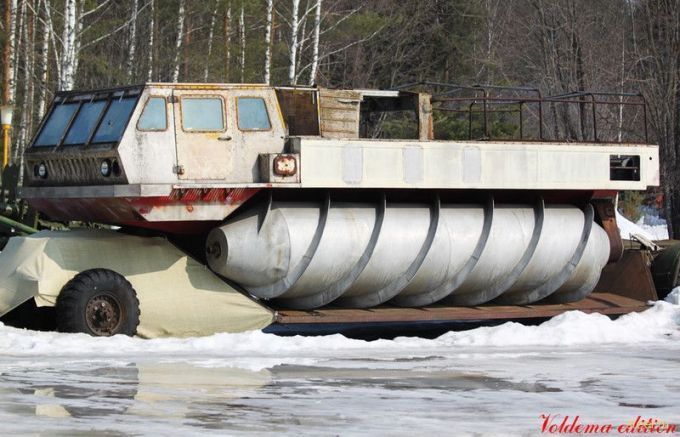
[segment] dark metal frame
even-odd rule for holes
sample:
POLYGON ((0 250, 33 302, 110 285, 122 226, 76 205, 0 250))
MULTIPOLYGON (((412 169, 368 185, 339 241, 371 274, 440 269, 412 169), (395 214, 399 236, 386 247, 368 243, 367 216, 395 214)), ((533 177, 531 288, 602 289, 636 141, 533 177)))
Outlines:
POLYGON ((429 81, 422 81, 396 86, 394 90, 407 90, 417 88, 426 88, 432 91, 433 110, 468 114, 468 139, 472 140, 472 126, 473 114, 483 114, 483 124, 484 139, 492 139, 489 130, 489 115, 497 113, 518 113, 520 141, 560 141, 560 139, 547 139, 544 134, 544 118, 543 114, 545 104, 578 104, 579 116, 583 120, 583 112, 586 105, 590 105, 593 127, 593 138, 581 142, 601 142, 598 136, 598 122, 597 111, 598 105, 616 105, 628 107, 642 107, 645 143, 649 143, 647 116, 647 105, 644 96, 640 93, 578 91, 544 97, 538 88, 530 87, 499 86, 491 85, 473 85, 469 86, 429 81), (538 106, 538 138, 525 138, 524 131, 524 107, 529 104, 534 104, 538 106), (494 105, 517 105, 517 109, 489 109, 494 105), (455 95, 465 91, 472 92, 474 96, 455 97, 455 95), (515 93, 511 96, 492 95, 494 93, 515 93), (609 97, 618 97, 619 101, 605 100, 609 97), (459 106, 452 108, 443 106, 447 103, 459 106), (475 109, 476 105, 481 105, 481 109, 475 109))

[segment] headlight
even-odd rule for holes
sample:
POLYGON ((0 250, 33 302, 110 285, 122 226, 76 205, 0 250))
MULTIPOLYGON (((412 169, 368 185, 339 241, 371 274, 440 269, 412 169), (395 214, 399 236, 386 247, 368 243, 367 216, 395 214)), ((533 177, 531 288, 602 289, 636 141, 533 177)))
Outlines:
POLYGON ((109 160, 105 160, 101 162, 100 171, 102 176, 106 177, 110 176, 111 172, 111 165, 109 160))
POLYGON ((34 174, 39 177, 43 179, 47 178, 47 168, 45 163, 39 163, 41 164, 35 166, 34 169, 34 174))

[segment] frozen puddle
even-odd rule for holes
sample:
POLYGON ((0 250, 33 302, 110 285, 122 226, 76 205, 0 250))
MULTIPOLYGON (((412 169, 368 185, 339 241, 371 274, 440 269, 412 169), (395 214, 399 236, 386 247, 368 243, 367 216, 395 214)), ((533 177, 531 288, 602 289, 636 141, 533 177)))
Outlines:
POLYGON ((31 332, 0 326, 0 418, 4 434, 88 434, 95 430, 110 434, 147 434, 160 435, 268 433, 337 435, 380 434, 420 435, 430 433, 519 435, 540 434, 543 414, 579 415, 582 423, 631 423, 639 416, 680 424, 680 306, 673 304, 660 301, 644 313, 627 315, 613 322, 604 316, 570 312, 534 327, 510 323, 495 327, 446 334, 434 340, 406 338, 368 342, 336 336, 316 337, 277 337, 259 332, 214 335, 206 338, 145 340, 126 338, 95 339, 87 336, 31 332))

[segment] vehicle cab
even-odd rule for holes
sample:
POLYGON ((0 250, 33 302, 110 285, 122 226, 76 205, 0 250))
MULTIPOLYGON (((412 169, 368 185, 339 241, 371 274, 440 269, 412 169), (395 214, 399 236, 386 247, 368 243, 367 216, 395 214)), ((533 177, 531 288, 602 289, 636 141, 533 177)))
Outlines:
POLYGON ((282 153, 285 141, 285 128, 273 88, 255 85, 241 86, 150 84, 145 86, 92 92, 61 93, 55 99, 31 146, 26 152, 27 186, 125 184, 157 184, 183 182, 219 181, 225 183, 251 183, 259 181, 258 156, 262 153, 282 153))

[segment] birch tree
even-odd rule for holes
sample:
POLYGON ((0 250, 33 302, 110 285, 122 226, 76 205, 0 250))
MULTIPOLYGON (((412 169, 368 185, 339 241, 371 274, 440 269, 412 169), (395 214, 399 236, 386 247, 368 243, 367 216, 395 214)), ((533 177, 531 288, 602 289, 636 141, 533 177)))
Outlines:
POLYGON ((153 79, 154 54, 155 20, 155 0, 149 0, 149 9, 150 7, 149 16, 149 35, 148 39, 147 68, 147 73, 146 78, 147 82, 151 82, 153 79))
POLYGON ((272 38, 273 16, 273 0, 267 0, 266 18, 265 39, 265 50, 264 81, 267 85, 271 83, 271 74, 272 52, 272 38))
POLYGON ((4 65, 3 96, 2 95, 3 104, 10 105, 14 104, 16 84, 15 79, 16 45, 17 0, 5 0, 5 19, 4 24, 6 31, 7 38, 5 42, 3 51, 4 65))
POLYGON ((136 24, 138 15, 138 0, 133 0, 129 31, 128 37, 129 41, 128 48, 128 56, 126 68, 126 75, 129 81, 133 79, 134 67, 136 59, 136 48, 137 28, 136 24))
POLYGON ((308 35, 308 17, 314 8, 310 8, 310 0, 306 0, 306 3, 304 9, 301 8, 302 12, 298 22, 298 34, 297 38, 298 44, 296 60, 296 73, 294 81, 295 84, 300 83, 300 64, 303 58, 309 38, 308 35))
POLYGON ((13 65, 13 75, 15 83, 13 92, 16 99, 16 96, 19 68, 21 61, 19 57, 25 49, 22 46, 24 39, 26 8, 26 4, 27 0, 18 0, 18 8, 16 11, 16 26, 14 38, 15 45, 14 48, 15 59, 13 65))
POLYGON ((317 0, 316 4, 314 26, 313 47, 312 60, 312 64, 310 68, 310 72, 309 83, 310 86, 315 83, 318 69, 319 57, 319 50, 321 27, 321 18, 322 0, 317 0))
POLYGON ((292 9, 290 25, 291 31, 291 40, 289 52, 289 63, 288 78, 289 84, 294 85, 296 81, 297 61, 297 57, 299 45, 298 35, 299 31, 299 8, 300 0, 292 0, 292 9))
POLYGON ((239 63, 240 65, 240 77, 241 83, 245 83, 245 73, 246 51, 246 40, 245 25, 244 10, 244 6, 242 3, 240 12, 239 23, 239 29, 240 51, 239 63))
POLYGON ((71 90, 74 85, 74 77, 76 69, 76 50, 77 20, 76 14, 77 12, 77 0, 65 0, 64 9, 64 23, 61 40, 62 46, 62 51, 60 59, 60 72, 58 84, 58 88, 62 90, 71 90))
POLYGON ((48 71, 49 53, 49 42, 51 30, 48 21, 46 11, 49 10, 49 4, 50 0, 39 0, 37 11, 43 11, 44 18, 41 21, 41 37, 38 52, 38 60, 37 64, 39 69, 36 77, 38 81, 37 105, 35 113, 36 117, 42 117, 45 111, 46 103, 48 71))
POLYGON ((224 80, 229 83, 230 80, 231 51, 231 32, 232 22, 231 5, 230 1, 224 16, 224 37, 225 71, 225 75, 224 80))
POLYGON ((22 33, 22 48, 20 52, 23 56, 23 68, 22 91, 23 102, 16 145, 12 151, 13 155, 12 161, 16 163, 20 161, 27 137, 30 130, 30 126, 32 119, 31 115, 33 111, 34 91, 33 70, 34 70, 35 38, 34 40, 35 20, 34 7, 27 8, 27 4, 32 0, 24 0, 21 9, 21 13, 24 17, 22 21, 24 21, 22 33))
POLYGON ((210 22, 207 53, 207 58, 204 64, 204 68, 203 81, 208 83, 210 64, 211 66, 211 59, 213 47, 214 32, 219 4, 219 0, 215 0, 215 3, 210 22))
POLYGON ((184 38, 185 5, 185 0, 180 0, 179 7, 176 30, 177 34, 176 35, 175 48, 174 67, 172 77, 172 82, 178 82, 179 78, 180 66, 180 56, 182 45, 184 38))

